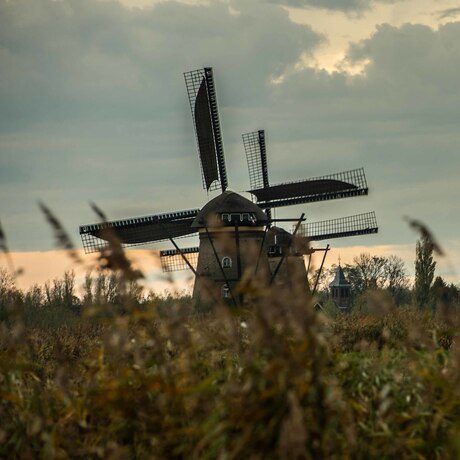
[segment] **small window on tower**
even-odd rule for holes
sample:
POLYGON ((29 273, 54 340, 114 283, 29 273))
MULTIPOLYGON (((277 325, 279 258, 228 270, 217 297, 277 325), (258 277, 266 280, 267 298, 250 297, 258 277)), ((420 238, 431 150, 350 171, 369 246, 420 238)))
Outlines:
POLYGON ((232 266, 232 259, 229 257, 227 256, 222 258, 222 268, 231 268, 232 266))
POLYGON ((228 285, 226 283, 222 288, 222 297, 225 298, 230 298, 230 289, 228 285))

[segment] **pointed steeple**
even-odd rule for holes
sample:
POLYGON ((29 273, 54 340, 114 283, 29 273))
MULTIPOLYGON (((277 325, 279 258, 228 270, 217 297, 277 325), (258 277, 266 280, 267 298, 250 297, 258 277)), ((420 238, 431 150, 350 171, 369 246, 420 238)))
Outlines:
POLYGON ((329 285, 332 300, 333 300, 339 310, 348 312, 351 308, 351 284, 346 278, 342 268, 339 260, 339 264, 336 270, 334 279, 329 285))
POLYGON ((339 263, 339 266, 337 267, 334 279, 329 285, 329 287, 350 287, 351 285, 347 280, 344 273, 342 268, 339 263))

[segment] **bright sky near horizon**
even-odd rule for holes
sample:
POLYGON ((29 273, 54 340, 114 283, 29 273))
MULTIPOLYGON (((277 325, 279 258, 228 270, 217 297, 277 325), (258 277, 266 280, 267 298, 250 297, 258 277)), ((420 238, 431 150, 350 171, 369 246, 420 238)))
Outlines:
MULTIPOLYGON (((460 189, 459 185, 460 105, 460 3, 452 0, 227 0, 204 1, 140 0, 0 0, 0 219, 16 264, 26 269, 18 284, 24 287, 60 275, 68 266, 62 254, 54 251, 51 232, 35 204, 41 199, 57 214, 79 246, 78 225, 97 221, 87 203, 94 200, 112 219, 201 207, 209 198, 201 188, 201 180, 190 113, 182 73, 206 65, 214 68, 231 190, 247 190, 248 177, 240 133, 265 128, 267 137, 270 178, 275 182, 305 178, 364 166, 370 190, 369 197, 314 204, 278 211, 280 215, 297 215, 306 210, 309 220, 320 220, 376 210, 380 231, 378 235, 331 241, 330 263, 336 263, 339 252, 345 263, 360 252, 401 255, 412 272, 416 235, 408 226, 403 216, 420 219, 431 228, 448 255, 438 262, 438 274, 458 284, 460 277, 460 189)), ((148 275, 148 285, 164 287, 146 253, 133 251, 148 275)))

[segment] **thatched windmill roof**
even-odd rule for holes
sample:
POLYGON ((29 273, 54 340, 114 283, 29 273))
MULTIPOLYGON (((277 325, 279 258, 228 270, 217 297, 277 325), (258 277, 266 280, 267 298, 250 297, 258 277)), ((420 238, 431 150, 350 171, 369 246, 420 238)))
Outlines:
POLYGON ((252 225, 259 226, 263 226, 267 224, 268 218, 261 208, 249 200, 234 192, 227 190, 207 203, 198 214, 192 224, 192 228, 198 228, 208 226, 216 226, 217 221, 221 225, 226 225, 222 220, 222 214, 251 214, 255 219, 252 225))

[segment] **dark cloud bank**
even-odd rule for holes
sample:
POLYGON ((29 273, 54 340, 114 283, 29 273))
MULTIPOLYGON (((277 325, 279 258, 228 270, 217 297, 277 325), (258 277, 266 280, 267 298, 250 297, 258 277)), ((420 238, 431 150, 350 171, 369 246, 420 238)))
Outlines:
MULTIPOLYGON (((435 31, 422 25, 380 26, 372 37, 349 48, 347 60, 353 64, 368 62, 363 76, 354 77, 310 69, 292 71, 301 54, 310 54, 326 39, 310 28, 290 22, 287 13, 279 5, 238 2, 233 5, 240 14, 231 13, 226 5, 214 2, 211 6, 194 7, 168 2, 149 10, 129 10, 116 3, 84 0, 21 0, 12 2, 0 0, 0 187, 1 191, 0 218, 9 235, 13 249, 46 249, 53 245, 48 230, 34 203, 40 198, 56 211, 77 239, 77 225, 95 220, 86 203, 92 199, 113 218, 118 218, 200 206, 208 199, 202 190, 194 137, 182 73, 210 64, 215 70, 231 188, 242 191, 249 185, 240 134, 264 127, 267 133, 271 177, 274 182, 318 175, 364 166, 372 192, 369 198, 336 201, 307 207, 308 216, 314 220, 376 209, 382 232, 359 243, 378 244, 408 243, 415 238, 402 219, 403 215, 419 218, 431 225, 441 240, 458 239, 459 210, 458 197, 460 89, 460 23, 451 23, 435 31), (270 81, 287 72, 282 84, 272 85, 270 81)), ((358 7, 369 2, 355 0, 347 3, 358 7)))

